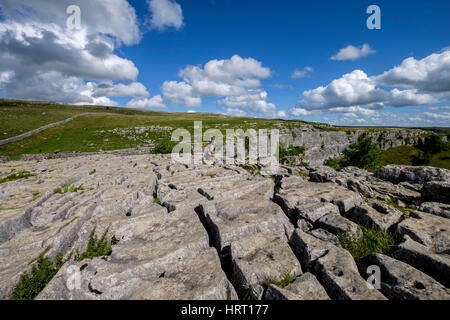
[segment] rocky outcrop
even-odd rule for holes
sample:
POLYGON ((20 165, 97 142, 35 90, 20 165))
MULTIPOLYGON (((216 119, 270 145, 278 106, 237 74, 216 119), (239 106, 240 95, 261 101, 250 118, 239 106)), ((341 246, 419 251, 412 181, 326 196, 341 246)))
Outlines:
POLYGON ((364 264, 368 266, 373 265, 379 266, 381 271, 380 280, 381 278, 381 292, 387 297, 391 299, 406 300, 450 300, 450 290, 445 287, 432 278, 407 264, 381 254, 371 254, 365 258, 364 264))
MULTIPOLYGON (((8 162, 0 164, 1 176, 27 169, 32 175, 27 178, 0 184, 0 299, 9 299, 22 273, 30 270, 40 255, 54 259, 59 252, 68 258, 71 252, 84 252, 93 230, 114 242, 110 256, 66 262, 37 298, 42 299, 271 299, 447 299, 450 270, 447 204, 439 202, 423 202, 423 186, 429 183, 448 183, 444 181, 420 182, 416 179, 395 183, 378 178, 364 170, 350 167, 338 172, 326 167, 312 168, 309 178, 295 175, 296 169, 283 168, 276 177, 255 176, 239 166, 217 164, 213 166, 174 164, 168 155, 127 155, 106 153, 58 159, 8 162), (362 236, 360 224, 394 232, 402 239, 394 249, 393 257, 369 256, 368 261, 379 266, 383 273, 381 290, 377 290, 367 285, 363 262, 357 263, 339 240, 344 233, 356 239, 362 236)), ((446 178, 446 171, 439 174, 446 178)))
POLYGON ((417 137, 428 133, 422 130, 404 129, 368 130, 338 130, 331 128, 324 130, 317 129, 312 126, 305 125, 300 128, 287 129, 280 132, 280 143, 287 146, 292 145, 296 147, 303 147, 306 149, 303 160, 314 166, 322 165, 325 160, 342 156, 343 151, 351 144, 357 141, 358 137, 364 134, 371 136, 374 141, 377 141, 382 149, 387 149, 403 145, 414 145, 423 143, 425 138, 417 137))
POLYGON ((377 178, 394 183, 406 182, 415 183, 419 183, 421 184, 434 181, 435 182, 441 182, 450 180, 450 174, 449 170, 439 168, 431 167, 420 167, 408 166, 392 165, 388 165, 381 168, 374 174, 377 178))

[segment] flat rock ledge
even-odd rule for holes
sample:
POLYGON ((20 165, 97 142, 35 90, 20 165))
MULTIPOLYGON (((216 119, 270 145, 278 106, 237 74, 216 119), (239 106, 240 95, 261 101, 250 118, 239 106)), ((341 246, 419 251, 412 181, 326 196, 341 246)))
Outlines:
POLYGON ((63 158, 0 162, 0 178, 14 172, 29 171, 29 177, 0 184, 0 299, 10 299, 21 274, 30 270, 40 254, 53 259, 60 253, 67 257, 72 252, 85 251, 91 232, 95 229, 98 235, 107 231, 108 239, 114 240, 111 255, 80 261, 68 260, 36 299, 52 299, 112 300, 123 299, 195 299, 322 300, 449 299, 450 257, 449 170, 426 167, 389 166, 382 168, 375 174, 356 168, 346 168, 339 172, 327 167, 311 167, 309 178, 294 174, 298 170, 283 167, 277 176, 253 175, 239 166, 225 165, 195 165, 173 164, 169 155, 105 153, 63 158), (339 244, 340 235, 345 234, 357 239, 363 236, 361 225, 397 233, 400 240, 390 256, 375 253, 369 255, 357 264, 351 254, 339 244), (379 290, 368 285, 366 267, 377 265, 381 271, 381 284, 379 290))

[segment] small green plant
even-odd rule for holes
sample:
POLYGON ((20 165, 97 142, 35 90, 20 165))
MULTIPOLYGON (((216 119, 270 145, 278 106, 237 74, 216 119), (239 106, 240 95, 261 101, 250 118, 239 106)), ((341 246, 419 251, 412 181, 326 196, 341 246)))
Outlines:
POLYGON ((86 249, 83 253, 79 254, 78 249, 76 252, 75 261, 81 261, 85 259, 91 259, 95 257, 100 257, 109 256, 112 252, 112 242, 107 239, 107 235, 109 230, 109 228, 105 230, 100 239, 99 240, 96 234, 96 227, 94 227, 89 237, 89 240, 86 249))
POLYGON ((255 164, 244 164, 246 165, 241 165, 242 169, 243 168, 252 175, 254 176, 259 175, 261 175, 261 172, 259 167, 255 164))
POLYGON ((12 173, 5 177, 0 179, 0 184, 17 180, 22 179, 27 179, 32 176, 34 176, 35 175, 27 171, 21 171, 17 173, 12 173))
POLYGON ((42 194, 40 192, 36 191, 34 191, 33 193, 32 191, 33 199, 32 201, 34 201, 38 198, 40 198, 38 197, 42 194))
POLYGON ((62 253, 58 253, 54 261, 53 261, 48 257, 44 257, 44 253, 37 258, 37 263, 33 265, 30 273, 24 272, 21 276, 13 291, 12 298, 15 300, 33 300, 46 286, 61 268, 65 262, 71 258, 71 255, 65 260, 62 253))
POLYGON ((273 279, 267 282, 266 285, 267 286, 271 284, 275 285, 281 288, 284 288, 295 281, 298 277, 299 276, 294 276, 288 273, 287 273, 280 279, 273 279))
POLYGON ((324 141, 322 141, 321 148, 322 152, 325 148, 325 144, 324 141))
POLYGON ((393 247, 398 241, 397 235, 391 232, 375 228, 367 228, 361 225, 362 235, 361 237, 353 237, 347 234, 342 234, 338 235, 339 240, 342 247, 350 252, 357 263, 362 259, 371 253, 379 253, 387 255, 390 255, 393 247))
POLYGON ((78 186, 73 185, 75 184, 68 185, 70 184, 65 184, 61 189, 61 187, 54 189, 54 193, 60 194, 64 194, 70 192, 72 192, 71 193, 85 190, 82 184, 78 186))
POLYGON ((205 175, 212 178, 213 178, 217 176, 217 174, 215 173, 209 173, 205 175))
POLYGON ((159 140, 157 141, 156 141, 152 150, 151 151, 152 154, 168 154, 172 153, 173 148, 175 147, 177 143, 169 140, 159 140))
POLYGON ((96 169, 94 169, 90 171, 89 174, 90 175, 92 175, 96 173, 96 169))
POLYGON ((328 166, 338 171, 342 169, 343 168, 342 161, 341 159, 337 158, 329 158, 331 159, 327 159, 324 163, 324 165, 328 166))
POLYGON ((157 197, 154 198, 154 203, 159 204, 157 205, 161 205, 161 200, 157 197))

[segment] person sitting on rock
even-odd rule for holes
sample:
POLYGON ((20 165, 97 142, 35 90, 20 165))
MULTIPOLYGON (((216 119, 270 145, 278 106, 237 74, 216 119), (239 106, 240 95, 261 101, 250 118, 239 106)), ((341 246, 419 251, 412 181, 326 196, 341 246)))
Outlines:
POLYGON ((215 161, 215 137, 213 136, 210 141, 206 149, 205 156, 206 160, 211 161, 212 161, 214 165, 215 161))

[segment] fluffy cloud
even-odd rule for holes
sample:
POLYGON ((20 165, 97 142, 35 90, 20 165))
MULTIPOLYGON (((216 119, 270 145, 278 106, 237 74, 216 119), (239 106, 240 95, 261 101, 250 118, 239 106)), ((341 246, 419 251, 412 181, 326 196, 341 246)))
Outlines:
POLYGON ((289 111, 289 113, 290 115, 295 117, 304 116, 309 116, 313 114, 313 112, 305 109, 303 108, 291 108, 289 111))
POLYGON ((450 51, 446 49, 436 53, 432 54, 420 60, 413 58, 407 58, 399 65, 381 74, 369 77, 363 70, 355 70, 332 81, 327 85, 304 91, 303 96, 296 107, 289 110, 289 114, 294 117, 307 116, 318 116, 334 114, 339 118, 338 124, 396 125, 449 125, 449 121, 446 106, 427 107, 431 111, 445 111, 443 112, 424 112, 413 115, 403 113, 399 117, 397 113, 381 111, 387 107, 397 107, 424 106, 437 103, 447 103, 450 99, 450 51))
POLYGON ((133 82, 129 84, 125 84, 121 83, 117 84, 114 84, 111 82, 107 83, 103 83, 97 84, 90 83, 93 87, 93 96, 96 97, 102 96, 117 97, 129 96, 130 97, 139 97, 144 98, 150 96, 145 86, 138 82, 133 82))
POLYGON ((147 0, 147 1, 151 15, 149 22, 152 29, 164 30, 170 27, 174 27, 175 29, 179 29, 183 27, 183 16, 182 9, 180 5, 174 1, 170 0, 147 0))
POLYGON ((246 116, 246 112, 240 109, 234 108, 227 108, 225 112, 225 114, 230 116, 237 117, 242 117, 246 116))
POLYGON ((420 90, 421 92, 436 93, 450 92, 450 50, 447 50, 440 53, 435 53, 428 56, 421 60, 417 60, 411 57, 404 60, 400 65, 393 68, 374 78, 379 84, 394 87, 400 87, 420 90))
POLYGON ((166 106, 163 101, 162 97, 159 95, 157 95, 149 99, 133 99, 128 102, 127 107, 132 108, 165 108, 166 106))
POLYGON ((312 67, 307 66, 301 70, 296 69, 291 76, 291 78, 295 79, 296 78, 302 78, 307 76, 314 71, 312 67))
POLYGON ((199 107, 202 103, 202 98, 209 97, 223 98, 218 103, 231 109, 229 111, 237 115, 236 110, 241 110, 240 115, 249 111, 255 113, 261 113, 265 115, 275 113, 276 107, 274 104, 267 101, 268 95, 266 91, 260 89, 262 79, 265 79, 271 76, 271 69, 262 66, 262 63, 252 58, 242 58, 237 55, 233 55, 230 59, 222 60, 215 59, 208 62, 203 66, 188 66, 179 72, 179 77, 183 78, 183 81, 165 81, 162 86, 162 91, 166 100, 171 103, 181 104, 190 107, 199 107))
POLYGON ((62 102, 80 104, 93 104, 106 103, 111 106, 117 104, 108 98, 121 96, 146 97, 148 93, 144 86, 136 81, 139 71, 132 61, 118 56, 115 52, 116 47, 138 43, 141 37, 134 8, 125 0, 115 0, 95 1, 81 0, 76 2, 81 10, 81 28, 74 30, 67 28, 66 23, 67 16, 66 9, 73 1, 62 0, 55 3, 43 0, 28 1, 22 0, 4 0, 0 5, 3 18, 0 22, 0 91, 6 96, 17 98, 51 100, 62 102))
POLYGON ((331 60, 342 61, 349 60, 353 61, 359 59, 364 58, 370 55, 375 53, 375 49, 374 51, 368 44, 364 44, 361 46, 357 47, 350 45, 344 48, 340 49, 338 53, 330 58, 331 60))
POLYGON ((389 91, 378 88, 375 79, 367 76, 367 74, 361 70, 354 70, 353 72, 343 75, 341 78, 333 80, 328 86, 321 86, 312 90, 308 90, 303 93, 304 99, 300 101, 299 106, 303 108, 311 110, 316 109, 322 110, 340 107, 365 106, 372 108, 379 108, 385 105, 393 106, 397 107, 408 106, 422 105, 436 102, 436 100, 432 95, 424 93, 419 93, 417 89, 399 90, 395 88, 389 91))

